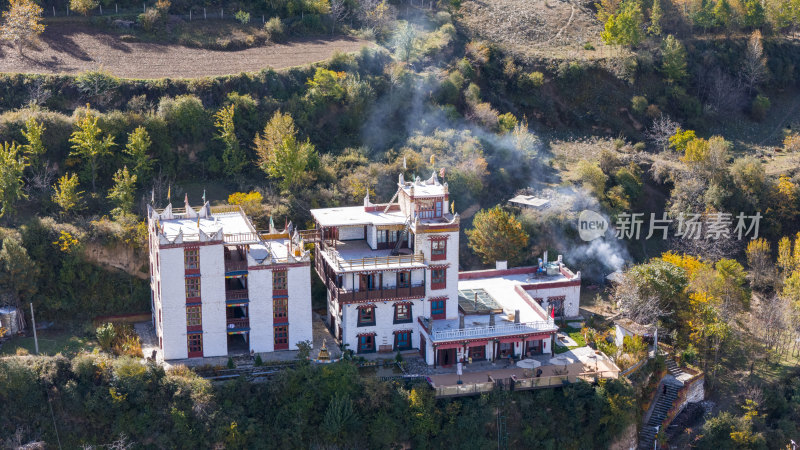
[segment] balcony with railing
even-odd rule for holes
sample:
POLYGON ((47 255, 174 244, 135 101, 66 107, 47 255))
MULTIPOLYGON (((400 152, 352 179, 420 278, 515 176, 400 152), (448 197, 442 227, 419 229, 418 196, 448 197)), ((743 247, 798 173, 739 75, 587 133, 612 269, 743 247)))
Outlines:
POLYGON ((227 318, 226 325, 227 323, 227 329, 229 330, 249 329, 250 325, 249 324, 249 317, 242 317, 238 318, 227 318))
POLYGON ((225 266, 225 273, 230 272, 247 271, 248 266, 246 260, 228 260, 226 259, 224 264, 225 266))
POLYGON ((226 290, 225 293, 226 301, 245 300, 249 298, 248 289, 234 289, 232 290, 226 290))
POLYGON ((412 254, 410 249, 400 249, 406 254, 391 255, 393 249, 372 249, 363 239, 353 241, 321 241, 317 255, 325 260, 334 271, 341 272, 354 271, 366 269, 406 269, 426 267, 424 256, 420 253, 412 254))
POLYGON ((432 322, 431 331, 431 337, 434 342, 464 339, 490 337, 500 337, 508 335, 513 335, 533 333, 551 333, 557 331, 558 328, 552 319, 545 321, 538 321, 515 323, 503 323, 495 325, 491 325, 472 327, 458 328, 457 325, 458 320, 436 320, 432 322))
POLYGON ((332 280, 328 280, 328 286, 333 298, 344 302, 377 300, 404 299, 424 298, 425 294, 425 288, 424 284, 412 284, 406 287, 384 287, 371 290, 348 290, 336 287, 332 280))

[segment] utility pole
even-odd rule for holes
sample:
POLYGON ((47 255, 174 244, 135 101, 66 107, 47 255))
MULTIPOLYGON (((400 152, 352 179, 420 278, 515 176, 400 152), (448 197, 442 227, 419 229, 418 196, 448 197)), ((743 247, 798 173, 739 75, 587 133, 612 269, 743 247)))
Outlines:
POLYGON ((32 326, 35 344, 35 352, 38 356, 39 352, 38 339, 36 329, 36 325, 34 316, 34 312, 32 302, 30 304, 32 326))

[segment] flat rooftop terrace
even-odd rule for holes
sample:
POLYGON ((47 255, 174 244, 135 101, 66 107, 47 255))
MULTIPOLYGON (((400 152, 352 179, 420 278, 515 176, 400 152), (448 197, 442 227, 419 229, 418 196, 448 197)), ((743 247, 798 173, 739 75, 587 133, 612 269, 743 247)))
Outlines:
POLYGON ((367 243, 365 239, 358 240, 336 241, 334 245, 326 245, 324 250, 320 252, 332 267, 340 271, 357 271, 365 268, 376 269, 414 269, 427 267, 422 256, 412 254, 410 248, 400 249, 400 255, 391 256, 392 249, 373 250, 367 243))
POLYGON ((311 214, 321 227, 333 227, 373 225, 377 226, 386 225, 403 225, 407 218, 398 210, 389 211, 384 214, 382 209, 375 211, 366 211, 364 206, 353 206, 351 207, 341 207, 317 209, 310 210, 311 214))
POLYGON ((255 234, 256 232, 249 220, 240 212, 213 213, 210 217, 189 218, 187 217, 180 217, 177 213, 175 218, 171 219, 163 219, 159 221, 165 237, 172 239, 183 233, 183 241, 191 241, 198 240, 200 230, 207 235, 212 235, 218 233, 221 229, 224 235, 238 235, 255 234))

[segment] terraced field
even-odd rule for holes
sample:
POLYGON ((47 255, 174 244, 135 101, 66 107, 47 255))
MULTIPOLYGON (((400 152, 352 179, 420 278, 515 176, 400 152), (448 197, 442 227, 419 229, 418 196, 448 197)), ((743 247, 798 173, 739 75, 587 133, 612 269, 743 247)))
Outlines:
POLYGON ((231 74, 261 70, 269 67, 278 69, 307 64, 328 59, 335 52, 353 52, 371 44, 367 41, 349 37, 338 36, 322 38, 308 38, 234 51, 224 51, 140 42, 124 42, 116 34, 100 33, 80 25, 55 23, 49 25, 35 48, 28 48, 21 56, 9 45, 0 45, 0 72, 45 73, 75 73, 102 68, 119 77, 132 78, 190 78, 231 74))

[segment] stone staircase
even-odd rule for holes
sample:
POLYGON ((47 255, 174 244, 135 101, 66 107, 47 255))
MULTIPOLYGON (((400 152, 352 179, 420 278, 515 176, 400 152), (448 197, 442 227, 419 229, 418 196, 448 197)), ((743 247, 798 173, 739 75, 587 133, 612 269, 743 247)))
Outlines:
MULTIPOLYGON (((669 383, 664 383, 659 389, 658 397, 654 405, 648 421, 643 427, 639 436, 639 449, 643 450, 652 449, 653 447, 656 435, 656 426, 660 426, 677 398, 680 386, 669 383), (666 387, 666 392, 663 391, 665 385, 666 387)), ((676 370, 680 370, 676 365, 676 370)), ((668 370, 672 373, 672 369, 668 370)))
POLYGON ((668 373, 673 376, 677 379, 680 379, 681 376, 686 374, 677 364, 672 358, 666 358, 665 362, 668 373))

